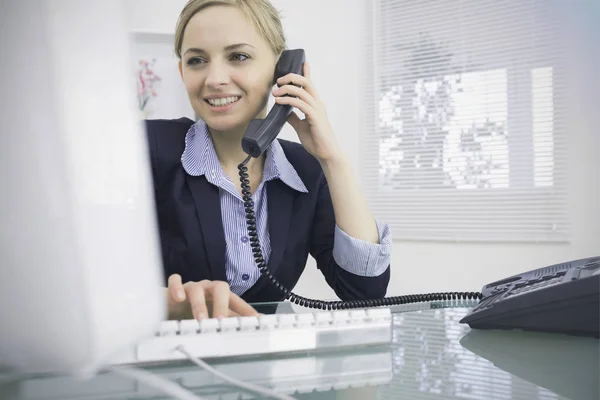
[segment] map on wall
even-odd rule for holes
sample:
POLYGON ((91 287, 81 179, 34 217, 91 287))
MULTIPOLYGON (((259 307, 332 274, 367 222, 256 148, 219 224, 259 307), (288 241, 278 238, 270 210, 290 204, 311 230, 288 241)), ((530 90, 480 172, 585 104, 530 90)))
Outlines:
POLYGON ((141 33, 137 32, 132 34, 132 51, 134 71, 137 84, 138 106, 140 113, 140 118, 155 119, 171 119, 183 117, 195 119, 194 113, 189 103, 186 91, 178 71, 177 60, 173 52, 173 35, 157 33, 141 33))

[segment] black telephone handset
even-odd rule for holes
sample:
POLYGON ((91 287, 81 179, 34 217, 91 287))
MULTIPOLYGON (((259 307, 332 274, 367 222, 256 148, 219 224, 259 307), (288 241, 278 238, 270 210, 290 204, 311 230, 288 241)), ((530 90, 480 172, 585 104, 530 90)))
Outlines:
MULTIPOLYGON (((277 137, 292 111, 292 106, 286 105, 275 104, 265 119, 255 119, 251 121, 246 131, 242 140, 242 147, 245 153, 252 157, 257 158, 266 150, 273 140, 277 137)), ((283 52, 276 66, 274 81, 290 73, 294 73, 299 75, 303 75, 303 68, 305 60, 305 53, 303 49, 295 49, 293 50, 287 50, 283 52)))
MULTIPOLYGON (((263 277, 282 292, 285 299, 293 303, 310 308, 331 310, 399 305, 408 303, 471 299, 482 300, 461 322, 467 323, 473 328, 490 329, 494 328, 523 329, 538 331, 570 333, 598 337, 598 312, 600 277, 600 257, 583 259, 535 270, 484 286, 482 292, 452 292, 421 294, 349 301, 325 301, 309 299, 297 295, 281 284, 269 271, 263 258, 256 226, 254 208, 246 165, 252 157, 259 157, 277 136, 292 111, 292 106, 275 104, 264 120, 252 120, 242 140, 242 148, 249 156, 238 166, 246 212, 247 226, 255 262, 263 277)), ((277 65, 274 80, 291 72, 302 75, 305 58, 304 49, 284 51, 277 65)))

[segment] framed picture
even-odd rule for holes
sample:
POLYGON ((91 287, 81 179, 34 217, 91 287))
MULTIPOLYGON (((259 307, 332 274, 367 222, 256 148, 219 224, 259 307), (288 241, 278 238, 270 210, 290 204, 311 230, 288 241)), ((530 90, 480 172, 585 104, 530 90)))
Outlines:
POLYGON ((190 105, 185 88, 178 71, 177 60, 173 50, 174 35, 162 33, 144 32, 131 32, 134 74, 136 74, 138 103, 141 119, 170 119, 186 117, 196 120, 194 113, 190 105))

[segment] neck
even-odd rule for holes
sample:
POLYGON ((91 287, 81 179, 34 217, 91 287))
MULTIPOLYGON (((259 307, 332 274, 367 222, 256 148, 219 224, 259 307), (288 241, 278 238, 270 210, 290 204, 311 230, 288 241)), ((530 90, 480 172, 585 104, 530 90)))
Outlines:
MULTIPOLYGON (((248 156, 243 150, 241 146, 242 138, 246 128, 235 131, 222 132, 209 129, 210 133, 217 156, 224 170, 238 169, 237 166, 245 160, 248 156)), ((257 158, 251 158, 247 165, 249 171, 257 171, 257 167, 262 173, 262 168, 264 164, 264 154, 257 158)))
MULTIPOLYGON (((209 130, 217 156, 224 170, 233 170, 249 156, 242 150, 241 143, 244 134, 247 128, 247 125, 234 130, 225 132, 213 130, 209 126, 209 130)), ((248 163, 247 166, 249 172, 262 172, 264 164, 264 154, 257 159, 251 158, 248 163)), ((268 96, 265 96, 265 100, 261 110, 255 118, 263 119, 266 117, 268 96)))

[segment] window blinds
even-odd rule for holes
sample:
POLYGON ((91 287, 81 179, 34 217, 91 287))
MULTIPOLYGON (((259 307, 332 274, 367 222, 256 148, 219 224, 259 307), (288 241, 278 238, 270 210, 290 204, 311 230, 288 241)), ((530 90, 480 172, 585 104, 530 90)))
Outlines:
POLYGON ((366 92, 367 114, 363 151, 365 162, 362 169, 367 196, 376 215, 390 223, 394 238, 406 240, 499 241, 565 241, 570 237, 567 204, 567 152, 565 90, 564 39, 559 0, 374 0, 370 18, 371 35, 367 50, 369 64, 367 72, 372 78, 366 92))

